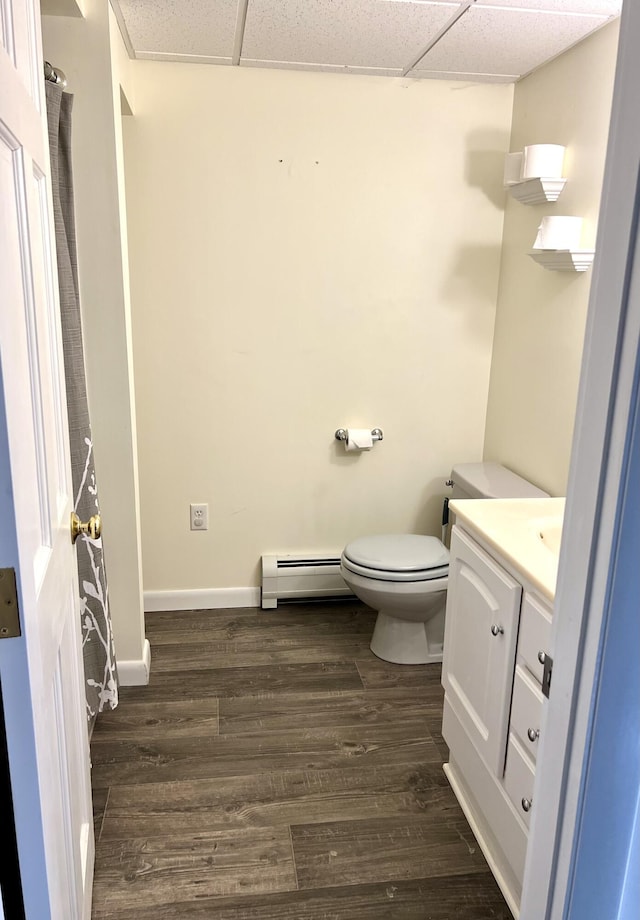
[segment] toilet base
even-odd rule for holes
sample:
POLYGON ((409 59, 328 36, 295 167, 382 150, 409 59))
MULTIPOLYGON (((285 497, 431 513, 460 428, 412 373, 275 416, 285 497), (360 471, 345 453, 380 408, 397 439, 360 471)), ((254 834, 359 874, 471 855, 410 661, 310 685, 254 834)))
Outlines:
POLYGON ((426 622, 404 619, 384 611, 379 611, 370 645, 371 651, 378 657, 386 661, 397 664, 425 664, 442 662, 443 656, 444 621, 444 609, 426 622))

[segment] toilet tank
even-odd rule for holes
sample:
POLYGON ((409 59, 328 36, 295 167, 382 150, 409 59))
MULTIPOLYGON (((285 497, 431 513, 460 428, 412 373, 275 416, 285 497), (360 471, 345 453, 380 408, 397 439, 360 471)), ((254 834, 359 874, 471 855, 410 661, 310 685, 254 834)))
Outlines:
POLYGON ((451 473, 452 489, 451 498, 457 499, 468 498, 538 498, 549 497, 548 494, 500 464, 493 462, 478 462, 476 463, 462 463, 454 466, 451 473))
MULTIPOLYGON (((452 486, 450 499, 530 498, 539 498, 550 497, 543 491, 505 467, 495 462, 460 463, 453 467, 450 478, 452 486)), ((448 499, 445 499, 443 511, 442 541, 449 547, 452 527, 455 522, 455 513, 448 508, 448 499)))

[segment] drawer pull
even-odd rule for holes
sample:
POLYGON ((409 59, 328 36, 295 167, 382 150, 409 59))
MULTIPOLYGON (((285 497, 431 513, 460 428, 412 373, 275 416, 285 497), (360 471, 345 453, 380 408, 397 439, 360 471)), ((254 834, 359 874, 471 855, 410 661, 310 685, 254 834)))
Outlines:
POLYGON ((527 731, 527 736, 529 740, 533 743, 537 740, 540 734, 540 729, 529 728, 527 731))
POLYGON ((537 657, 540 664, 544 665, 546 658, 546 653, 542 650, 541 649, 538 653, 537 657))
POLYGON ((504 634, 504 628, 499 625, 495 624, 491 626, 491 633, 495 638, 499 635, 504 634))
POLYGON ((523 797, 521 801, 522 808, 524 812, 528 813, 530 810, 532 806, 532 799, 525 798, 523 797))

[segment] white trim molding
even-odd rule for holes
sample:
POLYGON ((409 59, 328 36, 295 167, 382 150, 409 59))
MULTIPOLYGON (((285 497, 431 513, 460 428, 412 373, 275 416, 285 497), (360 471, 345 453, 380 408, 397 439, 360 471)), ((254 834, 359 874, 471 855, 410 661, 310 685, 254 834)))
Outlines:
POLYGON ((148 684, 149 680, 151 665, 151 652, 149 640, 145 638, 143 646, 143 653, 141 659, 126 660, 117 660, 118 679, 121 686, 144 686, 148 684))
POLYGON ((144 612, 173 611, 253 607, 258 607, 260 603, 260 587, 234 587, 226 588, 144 591, 144 612))

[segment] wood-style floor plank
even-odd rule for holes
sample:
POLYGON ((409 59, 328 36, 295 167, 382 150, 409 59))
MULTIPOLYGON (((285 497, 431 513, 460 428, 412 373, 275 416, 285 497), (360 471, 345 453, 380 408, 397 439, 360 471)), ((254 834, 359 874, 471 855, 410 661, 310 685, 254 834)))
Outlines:
POLYGON ((156 674, 176 670, 231 667, 242 668, 276 664, 340 661, 350 661, 370 655, 368 633, 354 636, 329 636, 281 639, 265 636, 259 640, 207 641, 156 644, 155 640, 151 640, 153 668, 156 674))
POLYGON ((346 691, 332 696, 324 694, 313 697, 277 696, 267 699, 261 699, 241 697, 222 699, 220 703, 220 732, 226 734, 262 731, 282 731, 300 723, 318 726, 330 725, 335 727, 386 722, 391 721, 424 719, 431 732, 432 725, 438 732, 442 721, 443 689, 438 683, 416 693, 414 688, 393 687, 381 690, 346 691))
POLYGON ((439 763, 405 763, 322 771, 293 771, 284 773, 256 774, 186 782, 112 786, 102 832, 103 839, 121 839, 133 836, 152 836, 204 832, 231 827, 268 827, 273 825, 345 820, 360 820, 385 816, 462 814, 439 763))
POLYGON ((273 610, 238 609, 168 612, 158 612, 147 614, 145 620, 146 634, 152 644, 189 642, 244 641, 255 641, 262 636, 271 639, 299 639, 307 635, 316 638, 353 635, 362 635, 370 639, 377 614, 357 601, 332 604, 285 605, 273 610))
POLYGON ((269 732, 185 738, 163 737, 141 743, 132 740, 112 741, 100 736, 94 737, 92 783, 96 789, 130 783, 152 783, 267 772, 307 769, 319 770, 352 766, 358 762, 364 766, 403 762, 440 762, 439 750, 421 720, 412 723, 400 722, 338 728, 320 726, 277 733, 269 732))
POLYGON ((363 684, 354 661, 276 664, 270 666, 217 668, 190 670, 178 670, 156 674, 152 669, 148 686, 122 689, 120 696, 122 703, 132 700, 157 701, 172 701, 243 696, 266 697, 277 693, 300 694, 309 692, 324 693, 345 690, 362 689, 363 684))
POLYGON ((415 665, 399 665, 386 662, 371 655, 366 658, 357 660, 356 664, 364 685, 365 689, 382 689, 395 687, 423 689, 440 685, 441 677, 441 664, 415 665))
POLYGON ((94 920, 151 920, 513 920, 492 876, 488 872, 483 874, 388 882, 323 889, 311 889, 246 897, 212 898, 174 902, 166 906, 147 907, 142 901, 138 907, 109 914, 94 912, 94 920))
POLYGON ((333 822, 292 827, 292 838, 299 888, 321 888, 390 880, 462 875, 487 871, 486 862, 463 816, 455 812, 446 814, 333 822))
POLYGON ((98 845, 94 892, 96 907, 94 917, 114 918, 122 911, 139 906, 165 909, 174 902, 232 895, 248 896, 296 889, 296 878, 288 827, 271 827, 154 838, 136 838, 125 841, 103 841, 98 845))
POLYGON ((119 741, 134 739, 140 741, 171 737, 210 737, 219 734, 219 702, 217 698, 209 699, 172 702, 160 701, 141 701, 127 700, 125 704, 115 710, 102 713, 96 725, 92 743, 97 744, 104 740, 119 741))

